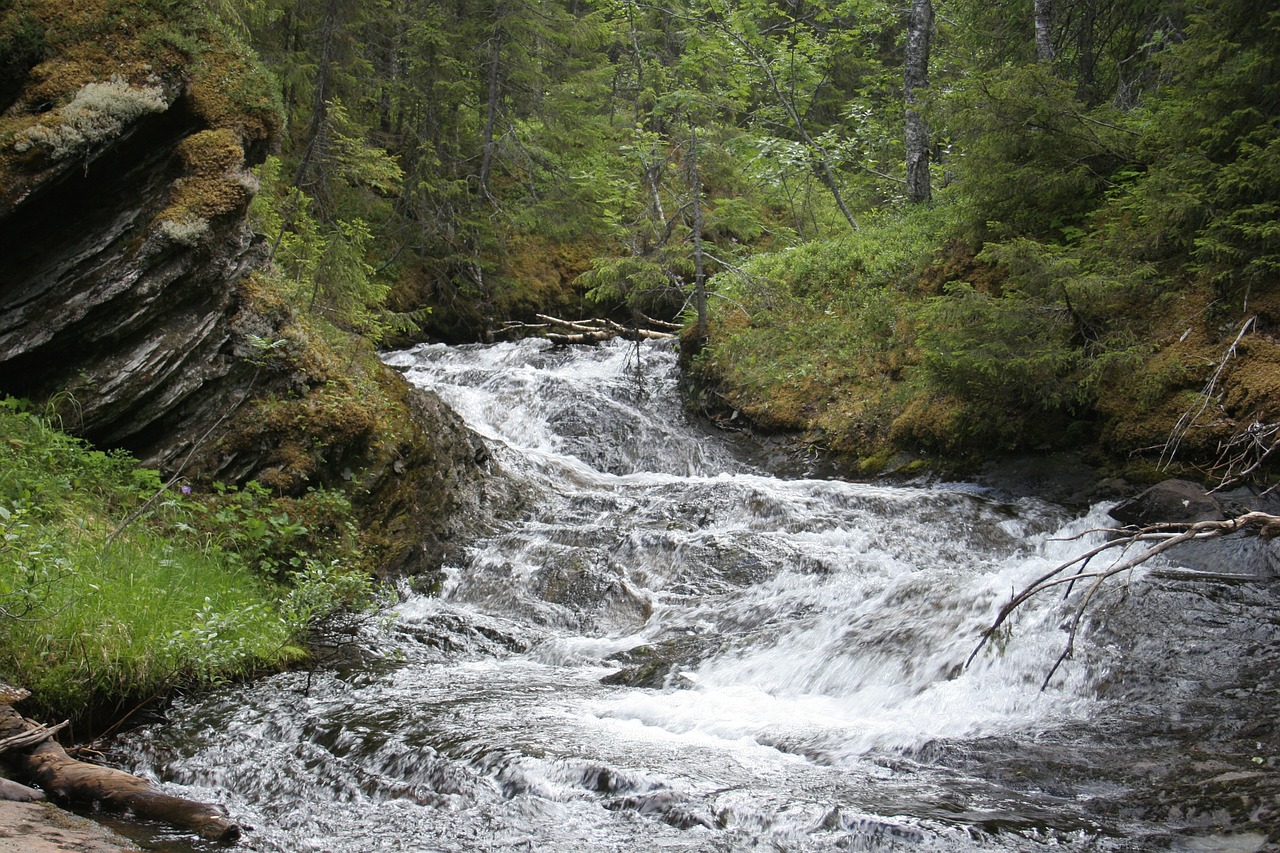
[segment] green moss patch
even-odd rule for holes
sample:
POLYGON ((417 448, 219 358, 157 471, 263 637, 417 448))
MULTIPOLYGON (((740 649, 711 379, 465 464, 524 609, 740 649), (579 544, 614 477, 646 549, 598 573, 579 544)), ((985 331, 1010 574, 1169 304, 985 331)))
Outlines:
MULTIPOLYGON (((147 0, 16 0, 0 12, 0 48, 9 43, 27 59, 8 69, 8 108, 0 117, 0 187, 6 188, 0 200, 20 198, 44 170, 61 162, 92 154, 145 115, 170 109, 179 98, 205 128, 221 134, 216 143, 203 139, 181 154, 191 171, 185 193, 160 220, 187 225, 184 234, 191 235, 191 224, 206 216, 201 210, 231 210, 243 204, 249 195, 241 180, 226 180, 215 185, 207 156, 215 146, 226 152, 231 141, 241 147, 240 165, 250 148, 260 160, 280 126, 280 105, 272 84, 247 47, 223 30, 203 5, 196 2, 160 3, 147 0)), ((239 164, 225 161, 217 172, 230 174, 239 164)))

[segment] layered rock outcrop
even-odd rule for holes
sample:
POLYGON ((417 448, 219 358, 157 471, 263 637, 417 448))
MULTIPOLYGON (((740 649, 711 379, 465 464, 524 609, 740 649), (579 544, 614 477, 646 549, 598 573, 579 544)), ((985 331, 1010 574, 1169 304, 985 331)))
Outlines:
POLYGON ((215 27, 195 4, 157 16, 140 4, 109 4, 101 0, 18 0, 0 9, 0 110, 0 393, 31 398, 55 410, 65 428, 103 446, 127 448, 152 465, 196 479, 242 482, 254 477, 287 494, 322 485, 345 485, 384 545, 383 564, 395 570, 418 571, 437 565, 450 545, 461 510, 478 511, 487 470, 484 447, 449 410, 370 358, 361 360, 362 388, 310 352, 291 310, 260 294, 251 278, 268 253, 244 220, 257 183, 249 169, 264 160, 280 122, 271 86, 246 49, 215 27), (264 342, 291 342, 291 351, 264 356, 264 342))

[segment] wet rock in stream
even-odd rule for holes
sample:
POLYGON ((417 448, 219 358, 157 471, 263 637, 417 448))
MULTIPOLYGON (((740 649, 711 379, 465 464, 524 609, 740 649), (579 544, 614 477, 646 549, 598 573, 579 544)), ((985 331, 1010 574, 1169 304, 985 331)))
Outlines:
POLYGON ((691 687, 694 682, 686 678, 679 678, 681 670, 693 669, 696 664, 722 650, 723 642, 714 638, 692 635, 669 639, 661 642, 639 646, 609 656, 606 661, 625 664, 624 668, 601 679, 601 683, 608 685, 660 689, 666 687, 691 687))
POLYGON ((1280 591, 1272 581, 1226 582, 1163 578, 1156 574, 1110 591, 1094 617, 1094 639, 1108 643, 1113 654, 1108 673, 1095 684, 1109 709, 1095 721, 1042 733, 1036 741, 995 737, 962 743, 931 743, 910 756, 917 762, 951 766, 1022 794, 1043 794, 1085 804, 1086 811, 1108 824, 1141 823, 1147 828, 1119 850, 1175 849, 1180 850, 1245 851, 1280 849, 1280 728, 1274 718, 1280 703, 1280 591), (1162 673, 1153 678, 1151 662, 1159 660, 1162 673))
POLYGON ((633 810, 640 814, 656 817, 666 823, 679 829, 689 829, 699 826, 710 829, 716 828, 716 821, 710 816, 691 805, 686 797, 670 790, 659 790, 648 793, 617 798, 604 802, 604 807, 610 811, 633 810))

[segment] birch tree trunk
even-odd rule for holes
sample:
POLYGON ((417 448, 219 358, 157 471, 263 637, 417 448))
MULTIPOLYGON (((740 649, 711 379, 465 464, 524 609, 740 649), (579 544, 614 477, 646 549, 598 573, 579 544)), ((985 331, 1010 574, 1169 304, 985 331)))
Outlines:
POLYGON ((704 223, 701 199, 701 185, 698 158, 698 145, 696 125, 690 120, 690 171, 693 213, 692 240, 693 238, 695 269, 694 302, 697 320, 696 333, 699 343, 705 341, 708 332, 707 323, 706 273, 703 249, 703 231, 704 223))
POLYGON ((1052 8, 1052 0, 1034 0, 1034 20, 1035 38, 1037 59, 1041 62, 1052 62, 1055 58, 1055 53, 1051 38, 1052 8))
POLYGON ((931 186, 929 172, 929 132, 924 118, 917 108, 919 91, 927 87, 930 45, 934 16, 931 0, 914 0, 909 15, 904 74, 906 109, 905 145, 906 149, 907 197, 911 203, 922 203, 931 200, 931 186))

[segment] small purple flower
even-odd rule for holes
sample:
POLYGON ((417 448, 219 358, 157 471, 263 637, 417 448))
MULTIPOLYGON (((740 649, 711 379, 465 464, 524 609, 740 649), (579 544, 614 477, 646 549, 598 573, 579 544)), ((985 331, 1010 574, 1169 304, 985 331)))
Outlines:
POLYGON ((190 495, 192 491, 191 487, 188 485, 184 485, 180 487, 180 492, 184 495, 190 495))

